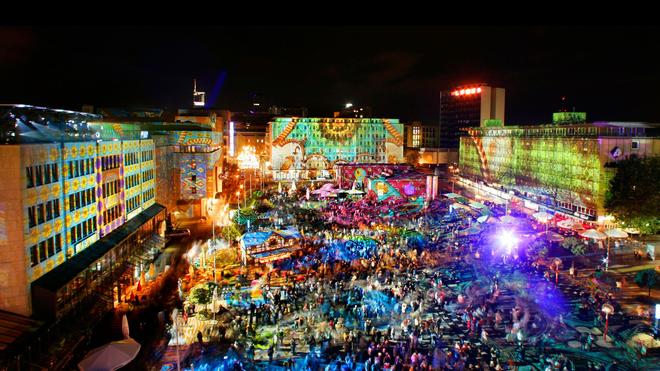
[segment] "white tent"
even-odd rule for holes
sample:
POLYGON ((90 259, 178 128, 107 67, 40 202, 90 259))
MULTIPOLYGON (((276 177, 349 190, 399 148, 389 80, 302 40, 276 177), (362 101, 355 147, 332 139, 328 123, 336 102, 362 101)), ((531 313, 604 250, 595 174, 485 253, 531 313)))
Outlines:
POLYGON ((600 240, 605 240, 608 236, 605 234, 594 229, 590 229, 585 231, 580 234, 581 236, 593 239, 600 240))
POLYGON ((534 214, 533 213, 533 217, 539 221, 544 222, 544 223, 553 218, 553 215, 550 214, 546 212, 538 212, 534 214))
POLYGON ((116 370, 124 366, 133 360, 137 355, 141 347, 141 345, 131 338, 113 342, 90 351, 85 358, 77 365, 81 371, 109 371, 116 370))
POLYGON ((125 339, 118 341, 112 342, 103 346, 91 350, 83 360, 77 365, 81 371, 109 371, 116 370, 124 366, 133 360, 137 355, 142 346, 130 337, 130 333, 128 321, 126 315, 122 316, 122 333, 125 339))
POLYGON ((628 237, 628 233, 618 228, 613 228, 615 229, 609 229, 605 231, 605 233, 608 237, 613 238, 626 238, 628 237))

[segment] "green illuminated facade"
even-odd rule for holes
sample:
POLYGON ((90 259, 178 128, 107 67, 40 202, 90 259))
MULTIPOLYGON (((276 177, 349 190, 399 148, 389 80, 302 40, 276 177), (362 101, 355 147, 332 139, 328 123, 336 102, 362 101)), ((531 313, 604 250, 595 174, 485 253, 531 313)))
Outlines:
POLYGON ((610 180, 614 173, 606 164, 632 155, 649 156, 660 154, 660 140, 646 135, 652 125, 637 123, 605 123, 573 125, 522 126, 485 127, 468 129, 466 136, 461 137, 459 156, 461 176, 470 180, 484 183, 497 190, 510 191, 543 207, 593 221, 600 215, 604 215, 603 200, 610 180))

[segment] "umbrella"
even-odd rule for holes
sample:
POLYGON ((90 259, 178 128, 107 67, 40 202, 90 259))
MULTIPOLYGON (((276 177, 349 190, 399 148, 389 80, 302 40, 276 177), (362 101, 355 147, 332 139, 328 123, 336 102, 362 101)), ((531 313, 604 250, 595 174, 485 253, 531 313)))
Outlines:
POLYGON ((142 346, 131 338, 122 340, 113 342, 92 350, 87 355, 85 359, 78 363, 78 368, 82 371, 106 371, 116 370, 124 366, 134 359, 142 346))
POLYGON ((533 217, 538 220, 544 222, 546 222, 554 217, 550 214, 546 212, 538 212, 534 214, 533 213, 533 217))
POLYGON ((640 233, 639 229, 633 228, 628 228, 624 229, 625 232, 631 234, 640 234, 640 233))
POLYGON ((547 237, 549 241, 554 242, 560 242, 564 241, 564 237, 559 234, 552 232, 550 232, 547 237))
POLYGON ((590 229, 581 233, 580 235, 587 238, 590 238, 598 240, 603 240, 609 237, 605 234, 594 229, 590 229))
POLYGON ((628 237, 628 233, 618 228, 613 228, 615 229, 609 229, 605 231, 605 233, 608 237, 613 238, 626 238, 628 237))
POLYGON ((477 222, 482 223, 486 221, 487 221, 488 217, 488 215, 484 215, 482 216, 481 216, 477 218, 477 222))

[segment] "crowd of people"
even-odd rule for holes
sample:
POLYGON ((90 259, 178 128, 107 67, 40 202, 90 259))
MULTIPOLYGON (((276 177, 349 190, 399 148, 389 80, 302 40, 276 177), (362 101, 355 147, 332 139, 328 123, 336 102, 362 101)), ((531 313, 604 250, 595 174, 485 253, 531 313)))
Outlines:
MULTIPOLYGON (((388 220, 386 225, 374 225, 362 214, 364 207, 352 209, 353 201, 330 202, 321 212, 336 222, 340 218, 351 221, 350 228, 342 223, 315 224, 306 228, 300 251, 290 258, 274 264, 270 272, 260 278, 266 303, 236 310, 237 316, 229 326, 237 338, 248 339, 257 335, 264 327, 275 328, 267 349, 269 362, 284 357, 286 365, 293 369, 314 370, 322 365, 329 370, 381 370, 510 369, 521 361, 555 369, 575 370, 574 361, 564 356, 550 356, 543 351, 550 342, 562 340, 560 333, 567 328, 563 318, 569 309, 561 305, 561 294, 553 278, 543 273, 553 271, 532 258, 514 251, 502 252, 492 248, 487 226, 477 234, 461 236, 454 231, 476 223, 472 216, 452 214, 442 205, 434 204, 435 214, 416 214, 388 220), (276 272, 287 272, 290 279, 281 287, 272 286, 270 278, 276 272), (541 348, 540 357, 532 361, 528 355, 530 342, 541 348), (504 282, 503 276, 527 278, 504 282), (414 234, 417 243, 409 243, 414 234), (401 231, 415 231, 407 235, 401 231)), ((585 304, 595 312, 594 326, 601 322, 599 307, 606 302, 618 306, 611 295, 596 296, 585 304)), ((236 344, 235 350, 254 360, 254 345, 236 344)), ((593 338, 582 338, 586 350, 593 346, 593 338)), ((369 212, 383 216, 383 210, 376 209, 369 212)))

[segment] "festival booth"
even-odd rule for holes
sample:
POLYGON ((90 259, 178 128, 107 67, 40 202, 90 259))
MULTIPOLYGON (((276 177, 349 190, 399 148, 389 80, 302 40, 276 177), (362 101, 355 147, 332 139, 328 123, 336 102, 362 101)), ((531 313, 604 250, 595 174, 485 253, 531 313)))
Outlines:
POLYGON ((277 260, 288 258, 294 252, 300 248, 301 233, 295 228, 290 226, 285 229, 260 231, 247 233, 242 236, 240 240, 241 258, 244 265, 246 265, 250 262, 258 263, 266 263, 277 260))

